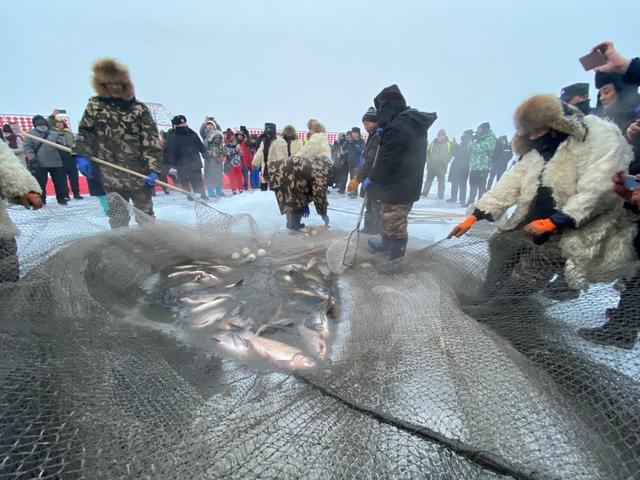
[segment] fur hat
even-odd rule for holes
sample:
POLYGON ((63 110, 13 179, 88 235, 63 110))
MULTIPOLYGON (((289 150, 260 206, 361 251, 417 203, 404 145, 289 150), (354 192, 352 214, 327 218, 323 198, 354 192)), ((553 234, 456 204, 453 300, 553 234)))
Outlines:
POLYGON ((546 94, 531 97, 518 107, 514 116, 514 122, 516 129, 516 133, 513 139, 513 149, 516 154, 524 155, 533 149, 533 144, 528 138, 530 134, 545 129, 549 129, 564 133, 580 140, 584 139, 587 130, 583 120, 583 114, 578 109, 563 102, 554 96, 546 94))
POLYGON ((105 85, 111 83, 118 83, 123 85, 124 89, 122 98, 126 100, 132 100, 135 96, 134 86, 131 80, 127 67, 115 60, 110 58, 102 58, 95 61, 93 65, 93 76, 92 81, 93 87, 98 96, 105 97, 111 97, 105 85))
POLYGON ((290 125, 285 125, 282 131, 282 137, 298 138, 298 134, 294 126, 290 125))
POLYGON ((319 122, 320 121, 314 119, 310 119, 307 124, 308 129, 310 132, 317 133, 326 133, 326 129, 323 124, 319 122))

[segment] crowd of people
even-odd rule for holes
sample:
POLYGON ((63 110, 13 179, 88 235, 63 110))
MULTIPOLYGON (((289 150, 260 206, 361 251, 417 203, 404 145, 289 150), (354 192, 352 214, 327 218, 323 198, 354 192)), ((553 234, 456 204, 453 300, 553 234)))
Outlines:
MULTIPOLYGON (((439 199, 444 200, 446 177, 451 184, 451 197, 446 201, 469 207, 471 215, 451 231, 450 238, 463 236, 478 220, 497 221, 513 206, 516 210, 490 241, 490 261, 483 292, 474 308, 480 314, 513 300, 514 294, 525 295, 544 288, 559 295, 574 295, 591 283, 626 279, 618 307, 608 312, 608 322, 597 328, 580 330, 582 337, 597 343, 633 349, 640 329, 640 315, 633 299, 640 289, 640 275, 624 275, 640 256, 640 190, 634 182, 640 171, 640 59, 624 59, 609 42, 595 47, 607 61, 594 74, 598 97, 596 107, 590 107, 589 84, 574 84, 563 89, 560 96, 536 95, 520 105, 515 114, 516 133, 510 143, 506 136, 496 137, 488 121, 462 134, 458 143, 441 130, 429 145, 426 134, 438 115, 410 108, 396 84, 381 90, 361 119, 368 138, 364 140, 359 126, 351 129, 330 146, 324 124, 312 118, 307 124, 309 134, 303 139, 292 125, 286 125, 279 134, 275 123, 266 123, 262 135, 251 135, 246 128, 223 130, 215 118, 206 117, 198 133, 191 129, 184 114, 173 117, 171 130, 159 133, 148 107, 136 99, 128 68, 112 59, 100 59, 93 66, 93 86, 97 94, 88 101, 76 137, 55 111, 48 119, 36 115, 31 132, 23 139, 13 125, 5 126, 0 144, 0 190, 6 199, 38 209, 46 202, 45 189, 48 176, 52 178, 58 203, 65 205, 70 197, 67 178, 74 198, 80 199, 76 166, 87 178, 91 194, 100 197, 112 228, 127 227, 130 219, 122 215, 111 215, 114 192, 146 214, 138 222, 154 217, 152 198, 158 181, 171 181, 202 201, 223 195, 223 174, 228 176, 233 196, 253 189, 272 190, 289 230, 301 230, 311 202, 328 227, 328 193, 331 187, 340 194, 365 197, 365 233, 371 234, 368 243, 372 251, 385 254, 393 273, 405 253, 408 239, 408 217, 414 202, 429 194, 435 180, 439 199), (90 161, 93 156, 144 177, 144 182, 129 173, 90 161), (556 260, 533 267, 533 257, 556 260), (40 139, 71 147, 70 154, 40 139)), ((2 273, 4 281, 18 279, 15 230, 3 210, 1 251, 15 257, 15 268, 2 273)))

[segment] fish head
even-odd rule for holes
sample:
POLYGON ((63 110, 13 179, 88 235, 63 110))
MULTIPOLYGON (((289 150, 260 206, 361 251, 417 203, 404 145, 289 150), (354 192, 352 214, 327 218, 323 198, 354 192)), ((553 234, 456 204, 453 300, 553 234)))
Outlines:
POLYGON ((317 365, 314 360, 301 353, 297 353, 290 361, 290 366, 295 369, 313 368, 317 365))

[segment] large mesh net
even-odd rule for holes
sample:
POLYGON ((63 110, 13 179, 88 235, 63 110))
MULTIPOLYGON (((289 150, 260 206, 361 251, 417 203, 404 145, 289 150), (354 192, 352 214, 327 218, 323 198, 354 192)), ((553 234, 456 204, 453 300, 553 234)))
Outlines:
MULTIPOLYGON (((582 479, 640 478, 640 376, 638 351, 596 345, 579 338, 576 329, 603 324, 606 308, 616 305, 619 294, 610 284, 594 284, 587 293, 568 289, 552 245, 539 248, 517 236, 489 240, 492 231, 477 229, 474 236, 410 252, 399 273, 380 273, 362 247, 355 265, 336 276, 330 272, 332 245, 344 245, 347 233, 312 229, 304 234, 262 235, 250 216, 229 216, 196 204, 197 226, 149 221, 138 213, 139 226, 109 231, 107 218, 97 205, 87 204, 70 215, 61 210, 11 213, 23 232, 18 242, 22 280, 0 284, 1 305, 0 474, 3 478, 543 478, 582 479)), ((136 212, 123 203, 110 213, 136 219, 136 212)), ((631 310, 629 324, 638 316, 631 310)))

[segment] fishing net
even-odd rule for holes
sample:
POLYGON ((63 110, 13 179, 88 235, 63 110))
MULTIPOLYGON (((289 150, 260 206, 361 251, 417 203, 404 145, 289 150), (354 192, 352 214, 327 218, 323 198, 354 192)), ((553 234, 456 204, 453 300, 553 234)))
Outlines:
POLYGON ((354 267, 332 275, 326 250, 348 234, 318 229, 299 234, 262 235, 251 216, 228 216, 196 204, 196 225, 152 221, 122 203, 111 213, 140 220, 127 229, 110 230, 102 209, 88 202, 71 210, 11 211, 19 227, 20 283, 0 283, 0 350, 0 477, 5 478, 456 478, 540 478, 585 479, 640 478, 640 359, 637 351, 591 344, 577 335, 577 329, 603 324, 606 309, 616 305, 620 293, 609 284, 595 284, 586 292, 575 292, 565 285, 560 261, 551 248, 533 248, 521 238, 507 238, 505 245, 487 242, 492 232, 478 227, 474 236, 410 252, 399 274, 379 273, 375 258, 361 251, 354 267), (323 333, 328 352, 311 351, 301 332, 323 333), (284 354, 266 355, 275 346, 289 345, 284 354), (246 344, 261 345, 247 354, 246 344), (256 337, 277 342, 262 345, 256 337), (312 363, 295 363, 296 355, 312 363))

